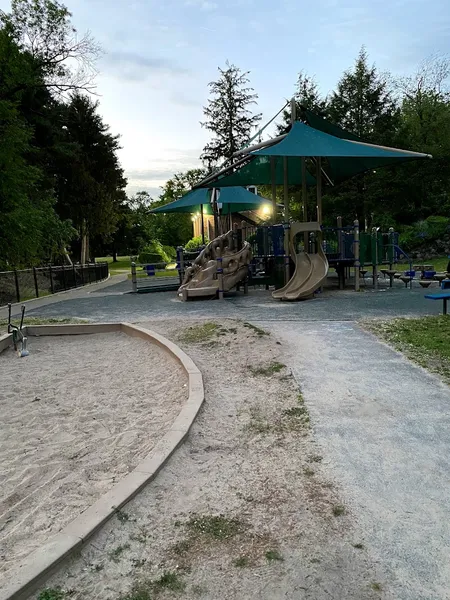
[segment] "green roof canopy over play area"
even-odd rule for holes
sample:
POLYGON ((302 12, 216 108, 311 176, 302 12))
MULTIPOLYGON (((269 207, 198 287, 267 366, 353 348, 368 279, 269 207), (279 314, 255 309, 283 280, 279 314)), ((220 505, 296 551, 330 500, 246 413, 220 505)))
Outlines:
MULTIPOLYGON (((303 117, 307 122, 294 121, 288 133, 261 144, 237 152, 235 156, 246 155, 246 165, 242 158, 222 171, 205 179, 199 186, 211 187, 215 185, 222 187, 233 185, 284 185, 286 173, 288 185, 304 184, 300 163, 295 159, 302 158, 322 159, 321 164, 322 175, 329 184, 333 185, 346 180, 357 174, 379 167, 405 161, 431 157, 426 154, 366 143, 355 136, 309 111, 304 111, 303 117), (281 156, 286 160, 280 161, 281 156)), ((305 173, 306 185, 315 185, 316 179, 306 169, 305 173)))
MULTIPOLYGON (((216 198, 217 204, 222 205, 221 212, 222 215, 233 213, 260 209, 265 204, 270 203, 270 201, 241 187, 228 187, 220 190, 220 194, 216 198)), ((212 199, 212 190, 207 188, 199 188, 186 194, 176 201, 149 211, 154 214, 169 213, 202 213, 208 215, 213 214, 212 199)))

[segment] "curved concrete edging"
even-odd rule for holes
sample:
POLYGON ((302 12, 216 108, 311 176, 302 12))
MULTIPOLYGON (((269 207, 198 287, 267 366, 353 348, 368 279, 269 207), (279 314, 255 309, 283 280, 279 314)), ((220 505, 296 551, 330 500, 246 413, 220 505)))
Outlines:
POLYGON ((189 385, 189 397, 169 430, 146 457, 127 475, 109 491, 40 548, 27 557, 14 571, 5 573, 8 579, 5 585, 0 588, 0 600, 24 600, 39 586, 43 578, 47 575, 65 558, 80 547, 118 510, 130 500, 147 484, 151 481, 186 437, 204 401, 204 391, 202 375, 191 358, 176 345, 159 334, 137 326, 126 323, 55 325, 29 326, 26 334, 30 336, 67 335, 120 331, 128 335, 150 341, 157 344, 169 352, 182 366, 188 375, 189 385))

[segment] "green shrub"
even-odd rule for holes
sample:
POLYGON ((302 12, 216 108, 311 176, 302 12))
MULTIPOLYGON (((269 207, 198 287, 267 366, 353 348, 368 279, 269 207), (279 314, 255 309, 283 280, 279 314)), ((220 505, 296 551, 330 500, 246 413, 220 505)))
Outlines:
MULTIPOLYGON (((197 250, 199 247, 203 245, 202 238, 202 236, 196 236, 187 242, 185 246, 185 250, 190 251, 197 250)), ((208 241, 205 237, 205 243, 208 243, 208 241)))
POLYGON ((177 254, 175 247, 163 245, 163 249, 169 258, 169 259, 173 261, 176 260, 177 254))
POLYGON ((161 243, 157 240, 153 240, 146 246, 142 250, 139 255, 139 262, 142 264, 154 264, 167 263, 171 262, 171 259, 164 249, 161 243))

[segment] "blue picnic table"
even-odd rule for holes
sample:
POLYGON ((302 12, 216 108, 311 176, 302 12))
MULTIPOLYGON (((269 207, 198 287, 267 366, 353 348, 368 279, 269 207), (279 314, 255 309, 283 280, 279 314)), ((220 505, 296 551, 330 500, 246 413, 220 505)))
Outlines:
POLYGON ((436 294, 429 294, 425 295, 426 300, 427 299, 436 300, 442 300, 443 302, 443 314, 447 316, 447 302, 450 297, 450 291, 444 291, 436 294))

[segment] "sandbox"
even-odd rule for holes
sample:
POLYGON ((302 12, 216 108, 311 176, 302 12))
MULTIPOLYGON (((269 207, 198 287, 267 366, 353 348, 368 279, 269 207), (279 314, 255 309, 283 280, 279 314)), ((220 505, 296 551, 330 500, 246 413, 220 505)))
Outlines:
POLYGON ((0 353, 0 409, 2 417, 0 428, 0 574, 10 570, 89 507, 136 467, 168 431, 188 396, 188 376, 180 363, 161 346, 117 332, 91 335, 71 335, 29 338, 30 356, 21 359, 9 348, 0 353))

